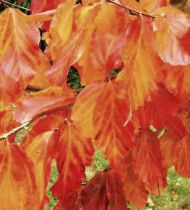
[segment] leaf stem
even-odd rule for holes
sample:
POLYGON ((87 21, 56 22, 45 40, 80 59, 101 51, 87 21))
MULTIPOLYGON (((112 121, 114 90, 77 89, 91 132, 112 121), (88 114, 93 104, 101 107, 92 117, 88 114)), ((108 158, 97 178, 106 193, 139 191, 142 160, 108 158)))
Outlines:
POLYGON ((157 16, 150 15, 146 13, 134 10, 134 9, 127 6, 125 6, 119 3, 115 2, 113 1, 115 0, 107 0, 107 2, 109 2, 125 9, 129 11, 131 14, 139 16, 144 16, 148 18, 155 19, 156 17, 157 16))

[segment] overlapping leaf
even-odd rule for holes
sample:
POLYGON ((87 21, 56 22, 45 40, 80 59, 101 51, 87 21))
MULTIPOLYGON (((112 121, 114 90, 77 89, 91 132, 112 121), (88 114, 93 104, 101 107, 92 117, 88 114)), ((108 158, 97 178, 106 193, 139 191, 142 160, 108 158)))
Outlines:
POLYGON ((0 184, 1 194, 0 199, 1 205, 1 209, 11 209, 15 210, 20 209, 20 210, 29 209, 39 209, 39 193, 37 189, 37 184, 35 179, 33 165, 32 163, 23 151, 19 145, 13 144, 7 144, 2 147, 0 153, 0 184))
POLYGON ((74 15, 77 11, 76 9, 74 10, 74 1, 66 1, 65 5, 59 7, 54 17, 50 26, 50 37, 49 47, 50 55, 53 60, 53 64, 51 68, 47 72, 47 76, 51 83, 56 85, 65 86, 67 79, 67 75, 71 66, 79 59, 82 54, 83 45, 85 32, 85 27, 79 25, 79 30, 74 30, 75 25, 74 20, 74 15))
POLYGON ((189 163, 189 152, 190 144, 189 137, 190 139, 189 132, 189 113, 186 111, 184 111, 179 114, 179 115, 182 120, 184 127, 185 125, 186 131, 186 136, 181 139, 180 141, 176 141, 171 135, 167 135, 160 139, 161 149, 162 153, 163 161, 165 167, 169 167, 172 165, 174 165, 177 172, 183 176, 185 177, 189 177, 190 176, 189 163), (177 153, 177 157, 176 155, 177 153))
POLYGON ((127 156, 127 161, 129 165, 132 165, 134 171, 137 175, 139 180, 140 180, 144 183, 147 190, 155 194, 159 194, 164 188, 166 185, 166 172, 163 167, 160 161, 161 159, 161 154, 160 149, 159 142, 155 134, 151 133, 150 131, 142 130, 137 137, 138 143, 136 147, 132 150, 131 150, 127 156))
POLYGON ((16 108, 13 114, 14 115, 14 119, 19 122, 24 122, 33 120, 34 118, 42 116, 55 111, 59 108, 60 111, 65 109, 68 105, 72 105, 75 99, 73 92, 69 89, 64 89, 56 87, 52 87, 45 90, 41 91, 40 92, 31 94, 25 98, 21 101, 17 103, 16 108))
POLYGON ((139 1, 141 6, 141 7, 147 10, 149 12, 147 13, 151 13, 153 12, 157 9, 161 7, 164 7, 169 5, 169 0, 141 0, 139 1))
POLYGON ((142 18, 138 17, 137 19, 133 21, 129 26, 129 30, 128 41, 124 53, 123 58, 125 66, 124 70, 120 72, 116 81, 120 81, 122 84, 127 89, 132 109, 133 110, 137 109, 139 106, 143 106, 145 101, 150 97, 151 92, 156 89, 156 84, 160 79, 160 70, 161 72, 160 66, 161 64, 159 59, 154 50, 153 33, 150 22, 142 18), (149 39, 147 40, 146 34, 149 34, 149 39))
POLYGON ((102 172, 96 175, 87 185, 82 191, 81 194, 81 202, 83 206, 84 210, 95 210, 97 209, 102 210, 106 209, 111 210, 126 210, 128 209, 125 202, 125 197, 121 180, 119 179, 118 174, 110 171, 111 172, 102 172))
POLYGON ((148 197, 146 188, 145 187, 143 183, 138 177, 136 173, 134 171, 132 163, 131 165, 126 167, 126 164, 124 164, 124 168, 121 168, 122 174, 122 176, 124 180, 124 189, 126 197, 129 203, 130 203, 139 208, 143 208, 147 201, 147 197, 148 197))
POLYGON ((72 117, 74 121, 76 121, 82 129, 84 134, 88 134, 89 129, 91 132, 90 134, 92 138, 95 138, 95 144, 97 148, 101 150, 108 160, 116 166, 122 159, 128 149, 132 147, 134 143, 134 131, 133 126, 130 121, 131 119, 130 106, 124 89, 118 89, 120 88, 116 82, 110 82, 104 83, 90 85, 87 89, 81 92, 75 105, 72 117))
POLYGON ((46 67, 48 62, 44 54, 43 55, 38 46, 40 39, 40 34, 37 25, 27 21, 27 16, 15 9, 6 9, 0 16, 0 47, 1 45, 0 54, 0 66, 1 72, 5 75, 10 77, 17 82, 19 81, 22 86, 26 87, 28 83, 34 76, 37 72, 41 72, 45 71, 44 66, 46 67))
POLYGON ((32 0, 30 7, 31 12, 34 13, 38 13, 44 11, 56 9, 58 6, 60 4, 65 2, 65 0, 58 0, 54 1, 48 0, 42 0, 40 1, 36 0, 32 0))
POLYGON ((27 155, 32 161, 34 166, 34 173, 36 178, 36 182, 39 195, 38 196, 39 201, 38 202, 38 209, 43 209, 48 202, 48 198, 46 196, 46 188, 50 177, 51 165, 52 158, 50 157, 48 152, 49 152, 48 144, 50 144, 50 138, 52 133, 51 132, 47 132, 37 136, 36 138, 32 138, 32 134, 27 137, 30 139, 25 140, 25 145, 24 143, 23 148, 27 155))
POLYGON ((110 71, 120 67, 122 63, 121 55, 124 47, 125 46, 127 25, 129 21, 127 14, 120 8, 116 6, 111 4, 106 3, 104 4, 100 4, 100 8, 96 7, 91 13, 89 18, 91 23, 90 27, 88 27, 85 41, 84 46, 84 52, 80 60, 78 61, 76 66, 81 75, 81 80, 83 85, 91 83, 95 81, 102 81, 110 71), (89 76, 93 73, 93 77, 89 76))
POLYGON ((189 19, 186 15, 179 11, 173 8, 173 12, 171 8, 162 8, 164 9, 160 9, 156 12, 159 14, 163 14, 165 15, 164 19, 163 17, 157 17, 154 23, 155 28, 156 44, 159 55, 163 61, 172 65, 186 65, 190 64, 190 43, 188 38, 190 33, 190 23, 189 19))
POLYGON ((56 159, 58 168, 59 176, 58 180, 53 187, 52 190, 55 196, 59 198, 64 198, 69 193, 74 190, 79 188, 82 182, 85 177, 84 171, 86 166, 90 165, 93 153, 93 148, 92 144, 91 139, 84 138, 81 134, 79 129, 75 125, 68 123, 67 125, 63 125, 58 131, 56 131, 54 136, 52 137, 55 143, 52 153, 53 157, 56 159))

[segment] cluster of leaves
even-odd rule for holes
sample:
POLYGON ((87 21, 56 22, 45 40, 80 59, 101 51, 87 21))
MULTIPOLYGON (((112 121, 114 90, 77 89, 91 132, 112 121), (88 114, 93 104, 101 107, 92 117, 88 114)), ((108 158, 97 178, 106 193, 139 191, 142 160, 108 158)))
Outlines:
MULTIPOLYGON (((188 15, 170 5, 168 0, 113 1, 85 0, 78 4, 73 0, 61 0, 57 1, 43 0, 32 0, 30 7, 31 15, 27 15, 16 9, 6 8, 0 15, 0 157, 0 188, 1 192, 0 201, 2 209, 23 209, 36 210, 44 209, 48 202, 46 190, 51 173, 51 164, 54 159, 57 166, 58 178, 51 188, 54 197, 59 200, 54 209, 69 210, 126 210, 129 203, 141 209, 146 204, 149 193, 157 195, 167 186, 166 176, 168 168, 173 165, 178 173, 185 177, 190 177, 190 112, 189 108, 190 88, 190 19, 188 15), (91 164, 95 150, 99 150, 109 163, 104 170, 97 170, 95 175, 89 180, 85 173, 85 168, 91 164), (27 129, 22 140, 18 141, 18 132, 27 129), (40 44, 43 39, 46 44, 42 51, 40 44)), ((24 3, 20 0, 19 5, 24 3)))

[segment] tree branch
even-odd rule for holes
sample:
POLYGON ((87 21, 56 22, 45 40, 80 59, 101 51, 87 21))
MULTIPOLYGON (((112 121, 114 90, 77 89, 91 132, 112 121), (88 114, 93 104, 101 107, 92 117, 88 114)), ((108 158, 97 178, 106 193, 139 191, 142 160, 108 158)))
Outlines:
POLYGON ((156 17, 157 16, 150 15, 146 13, 134 10, 134 9, 127 6, 125 6, 119 3, 115 2, 113 1, 115 0, 107 0, 107 2, 109 2, 125 9, 129 11, 132 15, 143 16, 148 18, 155 19, 156 17))
POLYGON ((1 2, 6 3, 4 4, 8 5, 21 9, 28 11, 30 11, 30 9, 23 7, 22 6, 13 4, 5 0, 1 0, 1 2))
POLYGON ((11 135, 23 129, 28 126, 31 122, 32 121, 27 121, 29 122, 26 122, 15 128, 14 128, 8 132, 1 135, 0 136, 0 141, 6 139, 11 135))
MULTIPOLYGON (((74 104, 70 104, 66 106, 62 106, 54 108, 49 110, 43 111, 35 116, 30 120, 25 122, 19 126, 14 128, 8 132, 1 135, 0 136, 0 141, 7 139, 9 136, 15 133, 16 133, 21 130, 24 129, 30 124, 36 120, 44 116, 55 113, 63 111, 66 111, 72 108, 74 104)), ((66 115, 65 118, 67 117, 66 115)))

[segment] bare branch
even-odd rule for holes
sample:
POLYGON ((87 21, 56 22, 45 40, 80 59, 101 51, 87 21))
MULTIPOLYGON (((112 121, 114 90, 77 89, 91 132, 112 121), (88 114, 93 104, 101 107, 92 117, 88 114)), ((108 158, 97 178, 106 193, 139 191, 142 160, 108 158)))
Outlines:
POLYGON ((21 9, 28 11, 30 11, 30 9, 23 7, 22 6, 13 4, 5 0, 2 0, 0 1, 8 5, 21 9))
POLYGON ((155 19, 156 17, 157 16, 149 15, 149 14, 134 10, 134 9, 123 5, 119 3, 115 2, 112 0, 107 0, 107 2, 109 2, 125 9, 129 11, 132 15, 143 16, 147 17, 148 18, 155 19))
MULTIPOLYGON (((8 132, 1 135, 0 136, 0 141, 7 139, 9 136, 15 133, 16 133, 21 130, 24 129, 30 124, 36 120, 44 116, 55 113, 63 111, 66 111, 72 108, 74 104, 68 104, 70 105, 57 107, 56 108, 45 111, 42 112, 38 114, 30 120, 25 122, 19 126, 14 128, 8 132)), ((66 115, 65 117, 67 117, 66 115)))
POLYGON ((6 139, 11 135, 27 127, 31 122, 29 121, 27 122, 26 122, 19 126, 15 128, 14 128, 10 131, 1 135, 0 136, 0 140, 2 140, 6 139))

